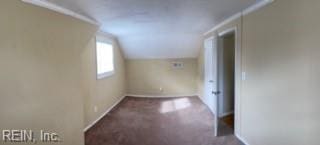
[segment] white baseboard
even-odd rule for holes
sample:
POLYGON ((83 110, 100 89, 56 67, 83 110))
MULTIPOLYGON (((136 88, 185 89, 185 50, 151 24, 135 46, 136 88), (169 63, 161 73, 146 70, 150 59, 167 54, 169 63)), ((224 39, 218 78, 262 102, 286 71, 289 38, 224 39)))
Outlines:
POLYGON ((250 145, 244 138, 239 135, 240 134, 235 133, 235 136, 246 145, 250 145))
POLYGON ((128 96, 134 97, 149 98, 170 98, 185 97, 193 97, 198 96, 197 94, 193 94, 179 95, 142 95, 130 94, 125 95, 128 96))
POLYGON ((197 95, 200 100, 205 104, 206 104, 202 97, 199 95, 197 95))
POLYGON ((225 117, 229 115, 234 114, 234 111, 229 111, 231 112, 226 112, 219 115, 219 117, 225 117))
POLYGON ((83 131, 85 132, 93 126, 106 115, 116 106, 127 96, 125 95, 123 96, 109 108, 98 118, 86 127, 85 127, 83 131))
POLYGON ((214 113, 206 103, 204 99, 199 95, 198 94, 198 98, 202 101, 203 104, 207 106, 210 112, 214 115, 215 113, 215 111, 214 113))

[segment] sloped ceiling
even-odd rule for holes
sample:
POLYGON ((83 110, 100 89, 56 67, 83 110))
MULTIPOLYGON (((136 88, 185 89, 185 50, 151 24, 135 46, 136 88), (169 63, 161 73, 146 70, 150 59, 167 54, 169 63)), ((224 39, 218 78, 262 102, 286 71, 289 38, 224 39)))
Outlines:
POLYGON ((202 43, 202 34, 226 18, 248 7, 256 2, 256 0, 46 0, 50 2, 78 13, 92 18, 101 23, 101 30, 115 35, 118 39, 127 59, 143 59, 166 58, 184 58, 189 57, 193 58, 197 57, 202 43))

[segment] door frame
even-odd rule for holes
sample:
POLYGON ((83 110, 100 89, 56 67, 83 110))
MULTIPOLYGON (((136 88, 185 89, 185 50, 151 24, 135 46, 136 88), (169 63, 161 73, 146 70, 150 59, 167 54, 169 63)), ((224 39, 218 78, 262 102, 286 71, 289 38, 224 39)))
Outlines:
MULTIPOLYGON (((234 102, 235 100, 234 109, 234 134, 239 134, 241 129, 240 127, 241 119, 240 120, 241 104, 240 102, 241 98, 241 83, 243 79, 242 66, 242 62, 241 38, 241 32, 238 27, 239 26, 232 26, 234 27, 230 27, 223 29, 221 30, 223 31, 218 31, 217 34, 218 39, 226 34, 234 32, 235 38, 235 56, 234 80, 235 78, 234 87, 235 91, 234 102)), ((217 44, 218 50, 219 48, 219 40, 217 44)), ((218 102, 216 103, 219 103, 219 99, 218 102)), ((219 104, 216 105, 219 106, 219 104)))

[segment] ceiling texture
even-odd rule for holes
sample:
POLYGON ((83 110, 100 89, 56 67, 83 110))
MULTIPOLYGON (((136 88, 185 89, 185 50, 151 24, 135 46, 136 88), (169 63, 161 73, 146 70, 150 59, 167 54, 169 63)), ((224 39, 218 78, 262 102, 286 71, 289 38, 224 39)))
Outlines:
POLYGON ((152 59, 175 58, 197 58, 202 43, 203 33, 207 31, 215 25, 236 13, 254 4, 258 0, 47 0, 47 1, 98 21, 101 25, 101 31, 113 34, 117 37, 123 50, 124 54, 127 59, 152 59))

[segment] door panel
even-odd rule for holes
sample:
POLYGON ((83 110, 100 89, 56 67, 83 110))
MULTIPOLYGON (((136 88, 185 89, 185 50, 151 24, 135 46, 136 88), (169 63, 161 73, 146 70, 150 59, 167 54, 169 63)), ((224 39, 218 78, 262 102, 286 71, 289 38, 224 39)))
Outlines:
POLYGON ((210 38, 205 40, 204 45, 205 46, 204 55, 205 68, 204 71, 205 71, 204 76, 204 100, 206 104, 210 109, 213 112, 215 120, 214 122, 215 128, 215 134, 217 137, 218 127, 218 94, 219 96, 218 89, 218 77, 217 79, 218 73, 217 68, 218 65, 217 60, 218 62, 217 55, 217 39, 215 38, 210 38))

